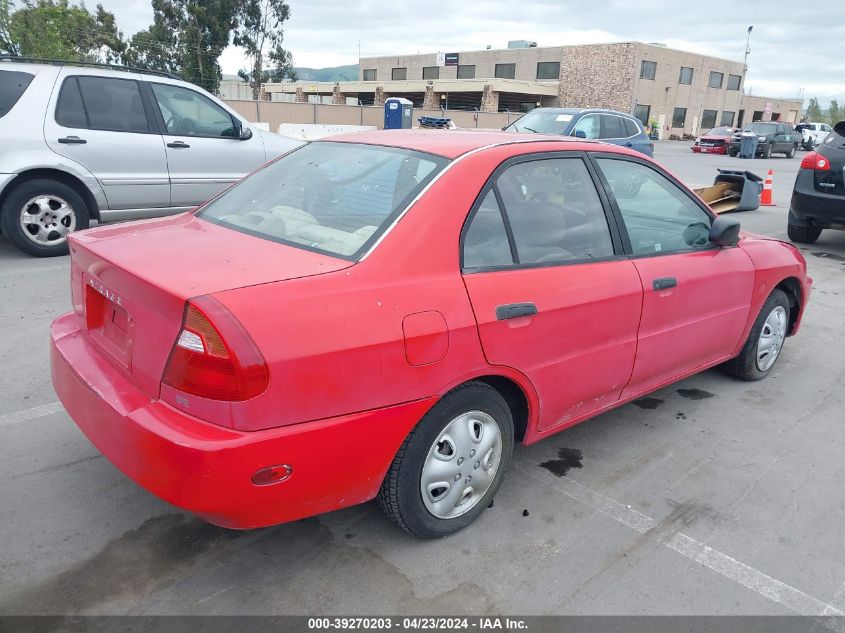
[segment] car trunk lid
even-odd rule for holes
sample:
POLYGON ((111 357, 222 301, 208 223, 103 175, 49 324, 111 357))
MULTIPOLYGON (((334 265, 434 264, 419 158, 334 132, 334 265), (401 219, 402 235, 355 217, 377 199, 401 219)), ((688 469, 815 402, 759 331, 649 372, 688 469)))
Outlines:
POLYGON ((175 217, 104 227, 73 234, 71 239, 73 303, 85 330, 101 351, 138 387, 153 399, 159 397, 161 377, 174 342, 180 330, 186 302, 189 298, 239 288, 333 272, 351 266, 351 262, 272 242, 206 222, 188 213, 175 217))
POLYGON ((814 170, 814 187, 817 191, 829 194, 845 195, 845 137, 841 136, 835 132, 831 132, 818 149, 818 154, 826 158, 829 162, 829 170, 814 170))

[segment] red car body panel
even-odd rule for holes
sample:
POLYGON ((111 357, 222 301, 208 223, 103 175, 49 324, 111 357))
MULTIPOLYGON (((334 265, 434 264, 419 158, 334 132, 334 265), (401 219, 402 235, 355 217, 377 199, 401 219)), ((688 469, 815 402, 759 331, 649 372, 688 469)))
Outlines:
POLYGON ((487 178, 505 160, 521 154, 562 151, 599 151, 642 157, 625 149, 595 143, 489 133, 400 132, 360 133, 333 139, 430 151, 456 160, 428 187, 368 254, 355 263, 237 232, 190 215, 92 230, 70 236, 74 311, 55 320, 52 332, 52 375, 58 395, 79 427, 114 464, 151 492, 220 526, 247 528, 275 524, 363 502, 374 497, 397 450, 411 429, 442 395, 468 380, 493 376, 509 379, 521 390, 529 407, 523 441, 528 444, 736 354, 771 288, 789 278, 800 288, 802 310, 810 290, 804 260, 796 250, 780 242, 746 237, 738 247, 689 253, 461 275, 459 236, 468 214, 487 178), (226 403, 181 395, 161 380, 188 298, 209 294, 236 318, 267 362, 270 387, 247 401, 226 403), (257 486, 249 480, 258 469, 283 464, 293 467, 290 479, 271 486, 257 486), (496 305, 535 301, 538 315, 497 321, 496 305), (678 287, 655 293, 652 280, 670 275, 678 278, 678 287), (348 454, 367 455, 351 467, 348 454))

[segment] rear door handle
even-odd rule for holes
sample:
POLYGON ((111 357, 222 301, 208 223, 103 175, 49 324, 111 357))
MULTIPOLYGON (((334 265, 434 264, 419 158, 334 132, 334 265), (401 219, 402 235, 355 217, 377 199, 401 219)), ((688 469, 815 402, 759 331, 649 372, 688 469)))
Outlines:
POLYGON ((496 307, 496 314, 497 320, 504 320, 516 318, 524 316, 531 316, 538 313, 535 303, 528 303, 518 303, 502 305, 496 307))
POLYGON ((57 143, 64 144, 86 144, 87 142, 86 140, 82 139, 77 136, 69 136, 67 137, 59 138, 57 143))
POLYGON ((176 141, 174 142, 167 143, 167 147, 171 148, 180 149, 185 149, 190 147, 191 146, 181 141, 176 141))
POLYGON ((677 286, 677 279, 673 277, 665 277, 653 280, 653 289, 656 291, 672 288, 677 286))

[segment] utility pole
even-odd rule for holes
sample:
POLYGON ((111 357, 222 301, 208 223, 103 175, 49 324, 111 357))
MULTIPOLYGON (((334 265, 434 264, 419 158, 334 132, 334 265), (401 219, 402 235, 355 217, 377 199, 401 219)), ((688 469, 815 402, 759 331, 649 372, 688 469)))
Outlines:
POLYGON ((747 39, 744 56, 743 82, 743 88, 744 86, 745 80, 748 70, 747 61, 750 54, 750 39, 753 28, 753 26, 749 26, 747 30, 747 39))

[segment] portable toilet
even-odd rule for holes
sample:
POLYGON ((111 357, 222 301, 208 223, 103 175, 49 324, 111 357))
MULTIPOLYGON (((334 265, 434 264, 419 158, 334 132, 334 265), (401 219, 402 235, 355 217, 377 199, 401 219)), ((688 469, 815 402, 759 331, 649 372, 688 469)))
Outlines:
POLYGON ((403 98, 392 97, 385 100, 384 108, 384 129, 409 129, 412 127, 413 115, 413 104, 410 100, 403 98))

